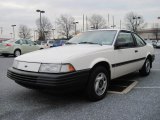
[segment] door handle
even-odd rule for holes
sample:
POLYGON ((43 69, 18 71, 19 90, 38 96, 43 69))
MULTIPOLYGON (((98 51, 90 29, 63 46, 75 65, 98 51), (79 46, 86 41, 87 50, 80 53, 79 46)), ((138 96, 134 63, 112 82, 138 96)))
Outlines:
POLYGON ((135 50, 135 53, 139 51, 137 50, 135 50))

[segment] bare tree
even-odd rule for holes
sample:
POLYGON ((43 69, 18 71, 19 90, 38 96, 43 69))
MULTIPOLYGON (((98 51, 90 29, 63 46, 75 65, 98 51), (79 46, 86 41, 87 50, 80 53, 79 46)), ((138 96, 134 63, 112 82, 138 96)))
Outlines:
POLYGON ((103 17, 103 16, 97 14, 93 14, 89 19, 89 23, 91 27, 91 28, 96 29, 105 28, 106 26, 106 22, 104 18, 103 17))
POLYGON ((31 29, 29 28, 25 25, 20 25, 19 28, 19 37, 25 39, 30 39, 32 37, 31 34, 31 29))
POLYGON ((61 35, 66 37, 68 40, 72 35, 72 33, 74 29, 74 24, 73 23, 75 20, 72 16, 68 15, 61 15, 56 21, 58 29, 58 31, 61 35))
POLYGON ((144 21, 143 16, 139 15, 138 14, 133 12, 130 12, 126 14, 125 19, 126 24, 125 24, 127 29, 131 30, 135 32, 136 32, 142 28, 145 27, 143 26, 147 24, 144 24, 144 21))
POLYGON ((49 39, 51 36, 52 31, 51 33, 53 27, 51 23, 47 17, 42 17, 41 20, 41 25, 40 23, 40 19, 38 19, 37 18, 36 23, 38 30, 39 36, 39 40, 42 40, 49 39))

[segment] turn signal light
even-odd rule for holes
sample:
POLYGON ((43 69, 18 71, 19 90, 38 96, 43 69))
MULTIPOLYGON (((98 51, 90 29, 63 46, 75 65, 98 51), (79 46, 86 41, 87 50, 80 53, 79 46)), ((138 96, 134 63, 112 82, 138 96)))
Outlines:
POLYGON ((71 72, 75 71, 75 69, 72 65, 69 64, 68 68, 69 66, 69 71, 71 72))

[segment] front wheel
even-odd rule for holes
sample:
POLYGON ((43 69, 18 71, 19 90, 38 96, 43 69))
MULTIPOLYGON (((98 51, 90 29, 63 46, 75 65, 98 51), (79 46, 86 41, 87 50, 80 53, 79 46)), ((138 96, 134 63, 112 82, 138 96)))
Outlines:
POLYGON ((91 73, 89 78, 89 82, 87 88, 87 95, 89 99, 89 100, 93 101, 97 101, 103 99, 105 96, 107 92, 109 80, 109 76, 108 71, 105 67, 101 66, 96 66, 98 67, 95 67, 91 73))
POLYGON ((21 55, 21 51, 19 50, 15 50, 14 52, 14 56, 17 57, 21 55))
POLYGON ((140 75, 145 76, 149 75, 151 67, 151 63, 150 59, 147 58, 142 68, 139 72, 140 72, 140 75))

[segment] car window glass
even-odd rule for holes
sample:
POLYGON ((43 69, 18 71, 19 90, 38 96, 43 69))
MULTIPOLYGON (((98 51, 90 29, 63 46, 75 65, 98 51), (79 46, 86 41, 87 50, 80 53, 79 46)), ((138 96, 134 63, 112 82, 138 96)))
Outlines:
POLYGON ((34 42, 30 40, 26 40, 26 42, 30 45, 34 45, 34 42))
POLYGON ((127 45, 124 47, 131 47, 135 46, 133 38, 131 34, 131 33, 124 32, 120 32, 117 38, 116 44, 122 44, 122 43, 127 45))
POLYGON ((26 40, 22 40, 22 44, 27 44, 26 40))
POLYGON ((19 39, 18 41, 14 42, 17 44, 20 44, 21 43, 19 39))
POLYGON ((55 41, 49 41, 50 45, 51 44, 55 41))
POLYGON ((144 46, 145 44, 143 40, 141 38, 135 34, 134 35, 134 36, 136 40, 138 46, 144 46))

